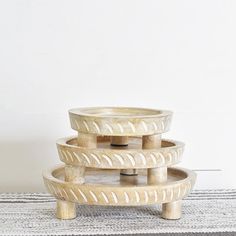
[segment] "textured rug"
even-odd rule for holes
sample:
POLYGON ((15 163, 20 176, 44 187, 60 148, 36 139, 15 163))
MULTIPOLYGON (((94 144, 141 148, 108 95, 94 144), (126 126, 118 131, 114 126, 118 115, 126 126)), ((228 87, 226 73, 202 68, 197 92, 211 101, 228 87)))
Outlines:
POLYGON ((124 207, 113 207, 87 206, 79 205, 77 210, 78 218, 71 220, 59 220, 55 218, 55 199, 47 194, 40 193, 0 194, 0 235, 97 235, 186 235, 210 235, 236 235, 236 190, 195 190, 183 202, 183 217, 179 220, 165 220, 160 218, 160 206, 124 207))

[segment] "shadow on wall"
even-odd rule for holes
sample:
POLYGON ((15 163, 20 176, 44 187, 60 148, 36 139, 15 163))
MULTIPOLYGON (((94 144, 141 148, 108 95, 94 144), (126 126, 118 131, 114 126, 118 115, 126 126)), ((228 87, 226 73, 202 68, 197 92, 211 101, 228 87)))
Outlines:
POLYGON ((42 170, 54 165, 60 161, 56 149, 55 140, 44 140, 36 139, 34 140, 15 141, 9 142, 0 142, 0 158, 1 162, 0 169, 1 176, 0 181, 0 192, 42 192, 46 191, 43 181, 42 176, 42 170))

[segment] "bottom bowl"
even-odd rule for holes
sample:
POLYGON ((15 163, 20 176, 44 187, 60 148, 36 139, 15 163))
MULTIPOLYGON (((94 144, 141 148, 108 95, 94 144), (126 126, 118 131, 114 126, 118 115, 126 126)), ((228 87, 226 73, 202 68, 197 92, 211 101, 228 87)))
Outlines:
POLYGON ((143 205, 172 202, 182 199, 190 192, 195 182, 196 174, 192 171, 180 168, 168 168, 168 179, 166 183, 151 185, 147 183, 147 170, 139 170, 138 175, 130 176, 125 176, 121 175, 119 170, 92 169, 86 168, 85 183, 83 184, 79 184, 71 182, 64 182, 64 170, 65 166, 61 166, 43 172, 43 174, 45 185, 50 193, 58 199, 82 204, 97 205, 116 205, 118 206, 143 205))

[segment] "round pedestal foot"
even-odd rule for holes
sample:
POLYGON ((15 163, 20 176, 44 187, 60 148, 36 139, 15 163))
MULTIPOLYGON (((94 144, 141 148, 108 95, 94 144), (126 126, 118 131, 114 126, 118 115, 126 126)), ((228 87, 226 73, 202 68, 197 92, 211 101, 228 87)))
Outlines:
POLYGON ((79 133, 78 136, 77 140, 77 144, 80 148, 81 147, 96 148, 97 144, 97 136, 93 134, 81 133, 79 133))
POLYGON ((180 200, 178 201, 167 203, 162 204, 162 212, 161 217, 165 219, 175 220, 176 219, 180 219, 181 217, 182 211, 181 207, 182 209, 182 201, 180 200))
POLYGON ((167 181, 167 167, 161 167, 157 168, 152 168, 148 169, 148 184, 156 184, 163 183, 167 181))
POLYGON ((56 217, 59 219, 72 219, 76 217, 76 205, 75 203, 61 200, 57 200, 57 202, 56 217))
POLYGON ((111 145, 114 146, 127 146, 128 144, 128 136, 112 136, 111 139, 111 145))

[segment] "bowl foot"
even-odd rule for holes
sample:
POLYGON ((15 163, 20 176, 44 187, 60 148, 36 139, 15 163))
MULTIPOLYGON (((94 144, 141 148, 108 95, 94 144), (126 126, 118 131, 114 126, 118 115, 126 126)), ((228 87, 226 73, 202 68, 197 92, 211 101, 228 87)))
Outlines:
POLYGON ((69 201, 57 200, 56 215, 57 218, 60 219, 72 219, 76 217, 76 203, 70 202, 69 201))
POLYGON ((181 218, 182 210, 182 200, 178 200, 180 201, 176 201, 168 203, 163 203, 162 206, 162 212, 161 216, 162 218, 172 220, 179 219, 181 218))

